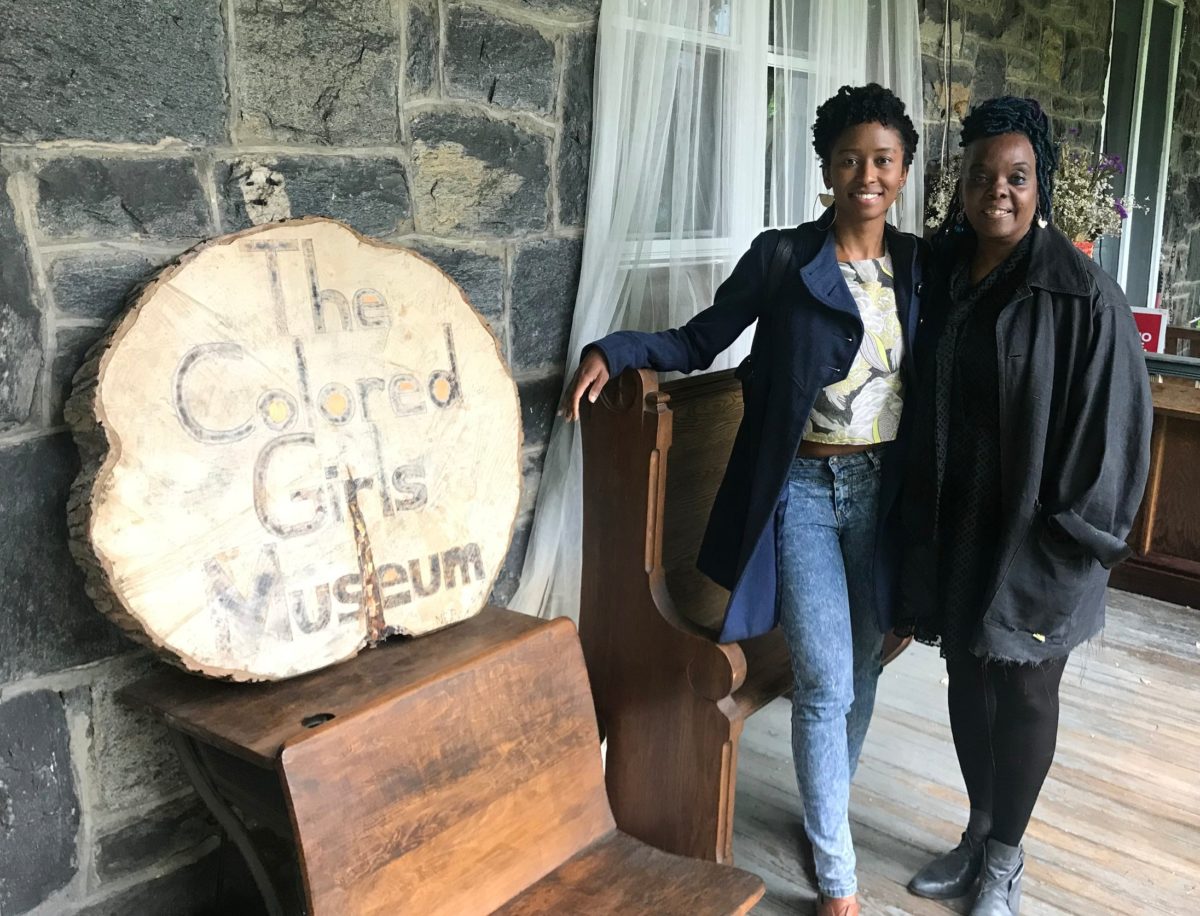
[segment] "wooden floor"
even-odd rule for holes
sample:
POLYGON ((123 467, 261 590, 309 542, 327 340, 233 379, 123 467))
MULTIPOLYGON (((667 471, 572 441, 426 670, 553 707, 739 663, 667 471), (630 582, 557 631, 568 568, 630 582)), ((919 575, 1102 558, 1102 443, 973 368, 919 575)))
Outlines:
MULTIPOLYGON (((1076 651, 1063 678, 1059 749, 1025 841, 1027 864, 1022 914, 1182 914, 1200 916, 1200 613, 1113 590, 1106 630, 1097 641, 1076 651)), ((916 645, 885 671, 879 685, 877 708, 852 792, 851 820, 858 857, 859 897, 865 914, 938 914, 966 912, 966 901, 939 903, 910 896, 903 885, 929 856, 956 843, 968 809, 946 721, 944 671, 936 650, 916 645)), ((790 706, 780 699, 750 719, 741 743, 735 831, 735 864, 762 875, 768 892, 755 915, 813 913, 814 891, 802 863, 798 802, 790 756, 790 706)))

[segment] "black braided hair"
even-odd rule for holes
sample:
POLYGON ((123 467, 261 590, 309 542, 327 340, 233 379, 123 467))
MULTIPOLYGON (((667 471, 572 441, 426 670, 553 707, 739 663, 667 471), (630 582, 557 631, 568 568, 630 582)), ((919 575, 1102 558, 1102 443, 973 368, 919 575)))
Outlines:
POLYGON ((904 103, 891 91, 875 82, 860 87, 842 86, 834 96, 828 99, 817 108, 813 130, 813 146, 823 165, 829 163, 835 141, 846 129, 865 123, 875 122, 898 131, 904 147, 903 165, 907 168, 913 161, 920 137, 906 111, 904 103))
MULTIPOLYGON (((1019 133, 1027 136, 1035 155, 1035 169, 1038 186, 1039 211, 1042 218, 1052 221, 1052 204, 1054 176, 1058 166, 1058 145, 1054 142, 1049 119, 1036 99, 1002 96, 987 100, 973 107, 962 123, 960 146, 965 147, 978 140, 1008 133, 1019 133)), ((958 226, 969 233, 971 228, 964 222, 960 188, 956 187, 946 218, 935 234, 933 244, 944 243, 958 226)))

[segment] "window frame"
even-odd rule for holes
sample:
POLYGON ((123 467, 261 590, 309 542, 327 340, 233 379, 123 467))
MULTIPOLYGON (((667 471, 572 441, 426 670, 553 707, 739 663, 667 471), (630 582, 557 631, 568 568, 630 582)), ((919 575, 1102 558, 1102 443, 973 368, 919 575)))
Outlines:
MULTIPOLYGON (((1133 199, 1139 173, 1139 155, 1142 139, 1142 112, 1146 102, 1145 87, 1154 6, 1157 1, 1173 7, 1173 16, 1165 116, 1162 143, 1163 154, 1159 163, 1155 193, 1151 256, 1147 286, 1145 290, 1127 289, 1131 248, 1125 238, 1138 214, 1133 208, 1122 232, 1115 278, 1135 307, 1141 303, 1151 307, 1158 306, 1158 283, 1161 272, 1161 251, 1175 102, 1183 27, 1183 0, 1142 0, 1142 12, 1136 75, 1128 154, 1126 161, 1126 197, 1133 199)), ((1107 138, 1109 89, 1113 75, 1112 49, 1115 33, 1117 9, 1115 1, 1112 7, 1108 62, 1104 91, 1106 109, 1101 134, 1101 150, 1107 138)))

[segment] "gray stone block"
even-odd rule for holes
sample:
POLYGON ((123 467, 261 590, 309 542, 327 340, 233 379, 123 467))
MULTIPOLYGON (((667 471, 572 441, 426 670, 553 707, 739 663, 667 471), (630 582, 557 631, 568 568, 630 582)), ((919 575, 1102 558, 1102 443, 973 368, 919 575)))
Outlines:
POLYGON ((519 512, 523 514, 534 511, 546 454, 545 445, 539 444, 531 448, 525 449, 522 458, 522 493, 520 503, 519 512))
POLYGON ((3 4, 4 36, 0 49, 0 139, 10 141, 74 138, 108 141, 154 142, 166 136, 198 143, 221 141, 226 137, 227 106, 225 88, 224 34, 219 3, 182 0, 26 0, 3 4))
POLYGON ((154 914, 169 914, 173 916, 211 916, 216 913, 226 914, 231 911, 219 909, 217 897, 223 885, 218 852, 213 852, 200 860, 77 910, 74 916, 150 916, 154 914))
POLYGON ((66 717, 62 699, 54 691, 42 690, 16 696, 0 705, 0 732, 4 746, 0 756, 0 912, 16 914, 27 912, 70 881, 76 871, 75 848, 81 810, 75 788, 66 717))
POLYGON ((72 390, 72 381, 75 373, 84 362, 87 352, 96 341, 107 333, 107 328, 87 327, 59 328, 56 333, 56 348, 51 372, 53 389, 51 393, 51 412, 52 422, 57 423, 62 422, 62 409, 72 390))
POLYGON ((561 137, 556 165, 559 203, 559 222, 563 225, 583 227, 585 221, 588 187, 593 106, 593 84, 595 49, 595 32, 589 31, 568 36, 566 41, 563 100, 561 114, 561 137))
POLYGON ((211 815, 196 796, 190 795, 145 814, 140 814, 132 821, 120 827, 101 832, 95 842, 94 861, 99 878, 104 881, 145 868, 172 856, 192 850, 219 833, 219 829, 211 815))
POLYGON ((462 231, 504 236, 543 229, 547 223, 549 172, 548 162, 549 140, 505 122, 453 112, 424 112, 412 118, 413 158, 412 186, 417 230, 429 234, 449 234, 462 231))
POLYGON ((389 0, 327 0, 318 4, 305 0, 278 0, 269 4, 254 0, 232 0, 238 51, 234 66, 240 104, 236 134, 240 140, 257 137, 287 142, 342 144, 389 142, 397 137, 397 112, 399 40, 389 0))
POLYGON ((0 582, 4 583, 0 600, 0 684, 25 676, 46 673, 96 660, 126 649, 130 643, 98 612, 83 590, 83 577, 67 547, 66 505, 69 488, 78 470, 78 454, 68 435, 60 434, 16 444, 0 450, 0 479, 5 480, 5 497, 0 502, 0 582))
POLYGON ((982 39, 986 41, 993 41, 1000 38, 1003 33, 1005 24, 1000 21, 993 10, 980 13, 965 11, 962 16, 962 27, 966 33, 975 39, 982 39))
POLYGON ((449 10, 444 64, 447 92, 454 97, 478 100, 504 108, 548 113, 553 109, 557 90, 554 45, 533 26, 511 22, 491 12, 470 6, 454 5, 449 10))
POLYGON ((200 239, 208 236, 211 230, 208 205, 194 159, 183 157, 132 159, 78 157, 48 160, 37 173, 37 215, 41 233, 51 238, 124 238, 129 236, 176 239, 200 239))
POLYGON ((131 295, 155 277, 167 259, 133 252, 115 251, 98 251, 83 255, 71 254, 58 257, 49 266, 47 274, 58 314, 78 318, 111 320, 122 313, 131 295))
MULTIPOLYGON (((347 223, 368 236, 393 234, 412 214, 405 170, 400 161, 392 157, 311 156, 265 157, 262 162, 281 182, 277 187, 286 194, 292 216, 327 216, 347 223)), ((253 163, 247 159, 223 163, 219 171, 223 230, 231 231, 252 226, 243 189, 253 163)))
POLYGON ((561 367, 565 361, 581 266, 582 241, 573 239, 553 239, 522 245, 518 252, 513 269, 511 318, 513 366, 518 370, 552 366, 561 367))
POLYGON ((19 425, 30 419, 34 394, 43 358, 41 342, 41 314, 33 299, 25 239, 16 226, 13 204, 6 191, 8 173, 0 168, 0 432, 19 425))
POLYGON ((1102 91, 1106 77, 1107 63, 1107 54, 1105 50, 1098 48, 1086 48, 1081 52, 1080 75, 1080 88, 1088 87, 1097 92, 1102 91))
POLYGON ((489 599, 489 603, 502 607, 507 607, 519 585, 524 559, 528 546, 532 523, 532 514, 525 514, 517 519, 512 540, 501 571, 498 576, 489 599))
POLYGON ((498 323, 503 313, 504 264, 500 257, 472 250, 433 245, 417 242, 406 242, 405 244, 422 254, 444 271, 461 287, 474 308, 490 320, 498 334, 500 330, 498 323))
POLYGON ((1003 94, 1005 78, 1006 58, 1004 51, 993 47, 988 47, 981 50, 976 60, 974 76, 972 83, 972 101, 976 104, 986 99, 1003 94))
POLYGON ((158 670, 165 664, 144 653, 135 653, 114 661, 94 683, 91 692, 93 783, 95 803, 98 810, 117 812, 167 802, 188 784, 166 728, 157 718, 123 703, 117 697, 120 688, 158 670))
POLYGON ((602 0, 513 0, 514 5, 545 14, 568 17, 576 20, 582 16, 597 18, 602 0))
POLYGON ((1042 83, 1048 87, 1057 87, 1061 85, 1064 57, 1064 35, 1061 29, 1046 23, 1043 27, 1041 44, 1039 50, 1041 67, 1040 76, 1042 83))
POLYGON ((520 401, 523 432, 523 443, 525 448, 542 447, 548 440, 563 385, 563 378, 558 375, 548 377, 528 380, 518 382, 518 392, 520 401))
POLYGON ((436 8, 430 0, 410 0, 408 7, 405 77, 406 98, 410 99, 417 96, 428 94, 434 83, 438 50, 438 25, 436 8))

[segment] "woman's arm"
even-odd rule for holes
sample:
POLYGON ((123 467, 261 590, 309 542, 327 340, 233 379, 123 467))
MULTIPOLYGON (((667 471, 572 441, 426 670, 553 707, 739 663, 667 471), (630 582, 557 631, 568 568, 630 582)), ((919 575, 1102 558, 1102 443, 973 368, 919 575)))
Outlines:
POLYGON ((1067 483, 1071 488, 1071 505, 1050 508, 1049 524, 1081 545, 1106 567, 1115 566, 1132 552, 1125 542, 1141 502, 1148 473, 1150 436, 1153 410, 1144 353, 1134 320, 1123 295, 1102 296, 1093 320, 1092 342, 1083 371, 1074 387, 1071 416, 1072 428, 1068 430, 1063 454, 1072 457, 1067 483))
POLYGON ((568 420, 577 419, 579 401, 585 393, 593 403, 608 380, 631 367, 671 371, 690 372, 709 367, 717 355, 733 343, 758 316, 763 302, 767 261, 773 254, 779 238, 779 230, 768 230, 758 236, 716 293, 713 305, 702 311, 682 327, 659 332, 618 331, 584 347, 579 368, 564 394, 559 413, 568 420))

